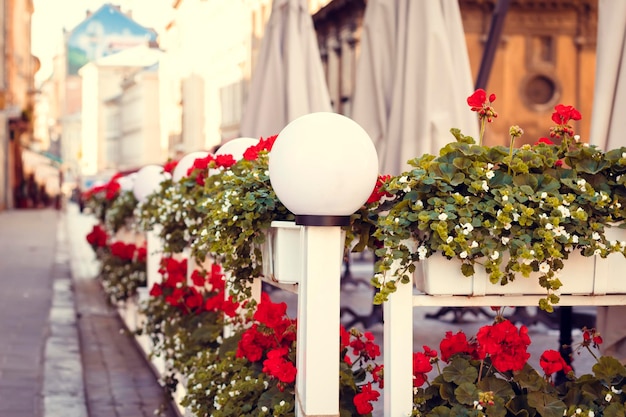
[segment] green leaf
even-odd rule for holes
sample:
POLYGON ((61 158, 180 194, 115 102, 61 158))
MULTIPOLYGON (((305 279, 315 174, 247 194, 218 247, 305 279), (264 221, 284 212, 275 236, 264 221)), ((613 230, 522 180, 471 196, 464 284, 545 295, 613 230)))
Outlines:
POLYGON ((555 397, 542 392, 530 392, 527 397, 528 399, 528 403, 531 407, 535 408, 542 417, 562 417, 566 406, 562 401, 555 397))
POLYGON ((456 388, 454 392, 456 400, 462 404, 469 405, 473 405, 474 401, 478 400, 478 389, 473 383, 467 382, 461 384, 456 388))
POLYGON ((447 382, 453 382, 458 385, 465 383, 469 383, 473 384, 477 380, 478 372, 476 368, 472 366, 467 359, 460 357, 456 357, 443 369, 442 373, 443 379, 447 382))
POLYGON ((451 410, 443 406, 439 406, 434 408, 431 412, 427 414, 427 417, 458 417, 455 415, 451 415, 451 410))
POLYGON ((526 363, 523 370, 515 375, 514 380, 521 386, 519 387, 527 389, 530 391, 543 391, 547 389, 547 384, 545 380, 538 373, 533 367, 526 363))
POLYGON ((527 195, 533 194, 535 189, 537 189, 539 182, 536 174, 520 174, 513 177, 513 183, 517 186, 522 188, 527 195))
POLYGON ((488 377, 483 379, 477 384, 481 391, 486 392, 492 391, 495 397, 500 398, 507 400, 515 395, 515 393, 511 387, 510 383, 505 380, 495 377, 488 377))
POLYGON ((626 377, 626 369, 616 358, 612 357, 602 356, 592 368, 592 370, 596 376, 598 378, 604 381, 608 384, 612 383, 616 377, 626 377))
POLYGON ((603 416, 606 417, 626 417, 626 413, 624 404, 612 403, 604 410, 603 416))
POLYGON ((528 404, 526 396, 522 395, 518 395, 509 401, 506 405, 507 409, 515 416, 520 417, 529 417, 531 411, 535 414, 534 410, 530 410, 528 404))

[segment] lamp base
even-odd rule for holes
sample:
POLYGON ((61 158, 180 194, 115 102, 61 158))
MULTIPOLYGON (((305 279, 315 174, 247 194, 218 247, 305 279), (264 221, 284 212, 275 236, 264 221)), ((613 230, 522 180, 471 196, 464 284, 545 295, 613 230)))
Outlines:
POLYGON ((350 216, 319 215, 296 215, 295 220, 296 225, 309 226, 348 226, 350 223, 350 216))

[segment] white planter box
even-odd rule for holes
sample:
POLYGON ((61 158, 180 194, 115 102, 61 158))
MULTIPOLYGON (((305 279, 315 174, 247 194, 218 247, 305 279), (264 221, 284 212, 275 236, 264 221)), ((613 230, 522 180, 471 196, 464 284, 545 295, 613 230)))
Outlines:
MULTIPOLYGON (((415 283, 417 289, 421 292, 432 295, 465 295, 470 296, 493 295, 545 295, 547 290, 539 285, 538 279, 539 273, 532 273, 528 278, 520 274, 515 280, 504 285, 491 283, 485 270, 479 265, 475 265, 475 276, 465 277, 461 271, 461 261, 457 259, 449 260, 443 256, 432 256, 416 264, 415 283)), ((595 257, 585 257, 577 253, 571 255, 559 273, 560 280, 563 284, 560 290, 560 294, 594 294, 595 257)))
MULTIPOLYGON (((626 257, 620 253, 612 253, 606 258, 596 257, 596 273, 595 278, 597 289, 596 294, 600 295, 611 294, 622 294, 626 293, 626 279, 622 279, 620 272, 626 271, 626 257)), ((608 240, 626 241, 626 229, 621 229, 616 226, 611 228, 605 228, 605 235, 608 240)))
POLYGON ((304 227, 295 224, 295 222, 277 221, 271 222, 271 227, 266 233, 266 240, 261 248, 263 263, 263 275, 268 280, 284 284, 295 284, 300 282, 303 272, 303 249, 304 227))

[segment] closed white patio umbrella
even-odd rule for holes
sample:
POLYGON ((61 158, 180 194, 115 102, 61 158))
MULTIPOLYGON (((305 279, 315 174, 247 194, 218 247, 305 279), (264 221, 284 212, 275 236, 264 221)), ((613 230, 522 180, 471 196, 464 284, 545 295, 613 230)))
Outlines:
POLYGON ((455 139, 448 130, 453 127, 460 128, 464 134, 478 139, 478 123, 475 114, 470 111, 465 100, 474 91, 461 16, 457 0, 369 0, 365 12, 361 42, 361 54, 357 63, 352 118, 368 132, 375 144, 378 152, 381 173, 397 175, 410 168, 406 161, 426 153, 438 154, 439 149, 455 139))
POLYGON ((269 20, 262 40, 257 63, 253 72, 249 94, 240 125, 240 135, 250 137, 266 137, 277 134, 290 122, 298 117, 309 113, 323 111, 332 112, 330 97, 323 70, 319 49, 311 15, 308 9, 306 0, 274 0, 269 20))
MULTIPOLYGON (((626 112, 626 1, 620 0, 600 0, 598 12, 598 27, 596 61, 596 75, 592 119, 591 119, 590 142, 605 150, 615 149, 626 145, 626 138, 624 134, 626 123, 624 116, 626 112)), ((613 306, 609 307, 597 307, 597 327, 604 340, 602 348, 604 354, 614 356, 622 361, 626 361, 626 326, 624 326, 624 317, 626 313, 626 306, 613 306)))

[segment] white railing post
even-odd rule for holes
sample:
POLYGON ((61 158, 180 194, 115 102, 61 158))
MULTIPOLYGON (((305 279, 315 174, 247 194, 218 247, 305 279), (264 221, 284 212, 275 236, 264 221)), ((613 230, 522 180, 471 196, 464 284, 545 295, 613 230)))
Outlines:
POLYGON ((299 283, 298 296, 297 362, 296 401, 296 417, 313 416, 339 416, 339 368, 340 288, 341 256, 344 243, 340 226, 306 226, 302 235, 304 241, 302 246, 304 265, 303 280, 299 283))
POLYGON ((146 246, 147 257, 146 261, 147 285, 149 291, 152 288, 153 284, 161 282, 161 277, 159 271, 161 261, 163 253, 163 243, 159 235, 162 226, 158 225, 155 225, 152 230, 146 232, 146 246))
POLYGON ((389 417, 402 417, 411 415, 413 404, 412 356, 413 352, 413 284, 399 284, 395 292, 389 295, 389 299, 383 304, 384 325, 383 348, 384 372, 384 416, 389 417))

